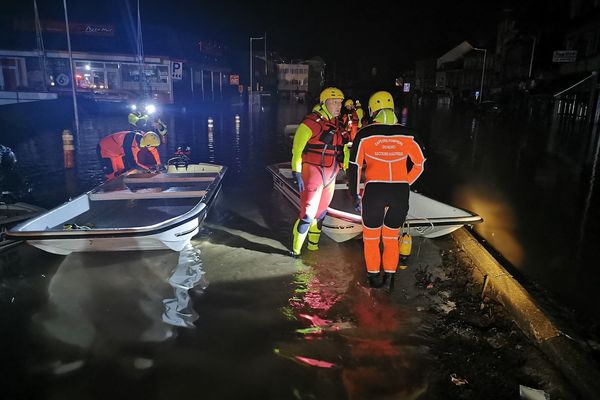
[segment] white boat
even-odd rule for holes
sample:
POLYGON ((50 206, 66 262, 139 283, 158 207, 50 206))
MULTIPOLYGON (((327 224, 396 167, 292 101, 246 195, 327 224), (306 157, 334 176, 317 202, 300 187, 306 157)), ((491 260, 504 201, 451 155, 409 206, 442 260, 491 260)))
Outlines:
POLYGON ((46 211, 46 210, 40 207, 26 203, 20 202, 10 203, 0 202, 0 251, 7 249, 20 242, 19 241, 7 239, 5 236, 6 231, 12 227, 46 211))
MULTIPOLYGON (((411 191, 409 199, 409 209, 406 221, 410 228, 410 235, 434 238, 448 234, 465 225, 477 224, 483 221, 480 216, 472 212, 445 204, 427 197, 421 194, 411 191)), ((361 215, 355 211, 350 197, 347 193, 346 175, 341 171, 336 180, 336 188, 333 199, 328 209, 327 214, 323 222, 322 232, 337 242, 343 242, 354 238, 362 234, 362 222, 361 215)), ((293 181, 290 163, 279 163, 266 168, 272 175, 275 188, 283 194, 296 208, 300 209, 300 197, 296 186, 293 181)))
POLYGON ((200 224, 206 216, 208 208, 220 190, 226 167, 212 164, 190 164, 181 166, 169 165, 165 173, 148 173, 134 170, 115 178, 76 198, 10 229, 7 233, 7 238, 25 240, 29 244, 53 254, 67 255, 73 252, 145 250, 170 249, 176 251, 181 251, 198 232, 200 224))

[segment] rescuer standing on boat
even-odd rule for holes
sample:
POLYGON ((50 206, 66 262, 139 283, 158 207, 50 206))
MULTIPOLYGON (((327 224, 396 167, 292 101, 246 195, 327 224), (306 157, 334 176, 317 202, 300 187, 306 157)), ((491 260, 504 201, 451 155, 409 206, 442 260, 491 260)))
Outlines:
POLYGON ((384 287, 386 291, 391 292, 394 286, 394 278, 399 259, 399 233, 408 212, 410 187, 423 172, 425 159, 420 147, 416 142, 408 129, 398 124, 398 120, 394 112, 393 96, 387 91, 378 91, 370 97, 368 107, 373 123, 361 129, 358 133, 351 149, 348 172, 349 180, 349 189, 357 208, 362 208, 364 254, 369 285, 373 287, 384 287), (361 201, 360 189, 361 174, 364 168, 365 174, 365 186, 361 201), (383 238, 383 257, 380 253, 380 242, 383 238), (409 157, 413 167, 408 171, 407 162, 409 157), (380 270, 383 265, 383 281, 380 280, 380 270))
POLYGON ((293 243, 291 255, 297 257, 307 236, 308 236, 308 250, 317 250, 322 226, 322 222, 335 190, 335 181, 343 160, 343 129, 338 121, 344 96, 340 89, 333 87, 327 87, 320 93, 320 103, 314 107, 312 112, 306 116, 295 132, 292 151, 292 172, 294 179, 297 183, 300 194, 300 207, 299 218, 293 226, 293 243))
POLYGON ((161 162, 160 157, 156 148, 161 144, 161 140, 158 134, 150 131, 144 133, 137 131, 122 131, 107 136, 101 139, 97 147, 97 152, 102 162, 107 179, 111 179, 128 170, 139 167, 145 170, 149 170, 160 166, 161 162), (152 157, 144 157, 144 161, 140 159, 140 151, 145 148, 152 157), (148 158, 153 158, 149 161, 148 162, 148 158))

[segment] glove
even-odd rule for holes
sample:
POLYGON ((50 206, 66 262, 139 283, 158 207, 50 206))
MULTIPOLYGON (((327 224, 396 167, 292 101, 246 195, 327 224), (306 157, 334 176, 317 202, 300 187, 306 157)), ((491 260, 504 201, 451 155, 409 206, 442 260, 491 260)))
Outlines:
POLYGON ((304 184, 301 173, 299 172, 294 171, 292 172, 293 178, 298 187, 299 192, 302 192, 304 189, 304 184))
POLYGON ((362 207, 361 202, 362 200, 360 195, 356 194, 354 195, 353 196, 353 202, 354 210, 357 212, 361 213, 362 211, 362 207))

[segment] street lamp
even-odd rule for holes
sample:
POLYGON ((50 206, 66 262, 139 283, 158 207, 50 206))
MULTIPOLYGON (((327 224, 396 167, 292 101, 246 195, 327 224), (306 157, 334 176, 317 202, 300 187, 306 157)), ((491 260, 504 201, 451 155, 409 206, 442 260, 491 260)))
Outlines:
POLYGON ((478 51, 482 51, 484 52, 483 61, 482 72, 480 88, 479 100, 479 104, 481 104, 483 95, 483 89, 485 73, 487 49, 481 48, 474 48, 472 49, 478 51))
POLYGON ((255 40, 264 40, 265 66, 265 75, 266 73, 266 65, 267 61, 266 54, 266 34, 262 37, 251 37, 249 38, 250 48, 250 54, 249 58, 250 64, 250 87, 249 92, 252 92, 253 88, 252 85, 253 85, 252 81, 253 75, 252 68, 253 70, 253 58, 252 41, 255 40))

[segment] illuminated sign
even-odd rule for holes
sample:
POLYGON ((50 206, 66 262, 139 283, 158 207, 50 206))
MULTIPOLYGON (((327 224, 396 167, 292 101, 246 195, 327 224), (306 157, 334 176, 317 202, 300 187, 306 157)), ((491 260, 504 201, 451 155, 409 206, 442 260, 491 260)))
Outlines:
POLYGON ((172 79, 177 80, 181 80, 182 78, 182 70, 183 72, 182 64, 181 62, 171 61, 171 75, 172 79))
POLYGON ((404 83, 403 86, 403 92, 407 93, 410 92, 410 83, 404 83))
POLYGON ((240 77, 241 76, 232 74, 232 75, 229 76, 229 84, 232 85, 239 86, 240 84, 240 77))
POLYGON ((554 51, 552 61, 557 63, 562 62, 575 62, 577 58, 577 50, 565 50, 561 51, 554 51))
MULTIPOLYGON (((115 30, 114 26, 110 24, 90 23, 74 23, 69 23, 69 30, 70 34, 80 34, 94 36, 115 36, 115 30)), ((44 20, 40 22, 43 31, 55 33, 66 33, 66 26, 64 22, 59 21, 44 20)), ((34 30, 36 29, 33 21, 14 21, 14 27, 19 30, 34 30)))

